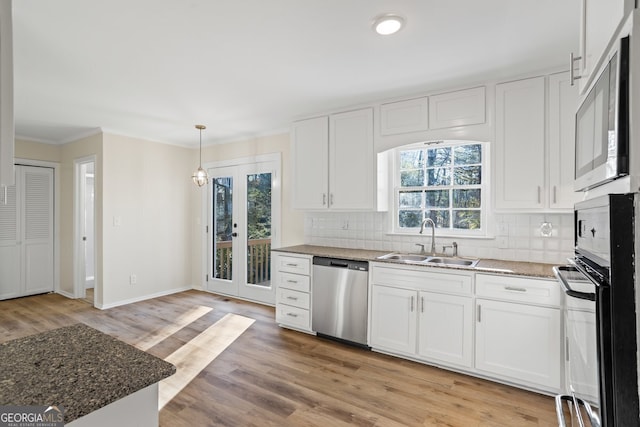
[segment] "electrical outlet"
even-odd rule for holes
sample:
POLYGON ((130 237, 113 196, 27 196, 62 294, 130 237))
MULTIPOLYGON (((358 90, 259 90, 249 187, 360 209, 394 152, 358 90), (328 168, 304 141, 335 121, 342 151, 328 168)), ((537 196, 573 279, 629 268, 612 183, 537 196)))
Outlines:
POLYGON ((130 277, 130 284, 133 285, 137 284, 137 275, 135 274, 131 274, 130 277))

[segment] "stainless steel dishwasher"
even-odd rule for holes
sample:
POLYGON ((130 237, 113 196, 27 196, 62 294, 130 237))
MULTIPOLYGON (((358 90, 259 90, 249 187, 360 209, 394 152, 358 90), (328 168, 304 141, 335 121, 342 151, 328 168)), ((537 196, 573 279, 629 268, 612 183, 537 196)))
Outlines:
POLYGON ((334 338, 367 347, 368 295, 368 262, 320 257, 313 257, 312 297, 312 329, 320 336, 334 338))

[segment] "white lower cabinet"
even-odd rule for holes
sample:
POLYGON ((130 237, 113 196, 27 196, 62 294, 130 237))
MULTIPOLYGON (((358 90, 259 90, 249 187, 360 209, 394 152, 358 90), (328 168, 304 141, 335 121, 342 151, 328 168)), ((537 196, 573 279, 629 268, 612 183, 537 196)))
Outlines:
POLYGON ((311 297, 310 293, 312 256, 304 255, 272 252, 272 276, 276 289, 276 321, 283 326, 311 333, 311 297))
POLYGON ((473 337, 472 298, 463 294, 471 294, 471 275, 442 273, 432 271, 416 270, 409 267, 404 269, 373 265, 371 270, 372 280, 371 305, 371 327, 370 344, 372 348, 430 362, 441 365, 456 367, 471 367, 473 354, 473 337), (460 295, 441 293, 441 289, 447 289, 460 295))
POLYGON ((419 292, 419 320, 418 353, 421 358, 439 361, 446 364, 452 364, 471 368, 473 361, 473 348, 472 319, 473 306, 471 298, 467 297, 426 292, 419 292))
POLYGON ((559 392, 562 385, 562 354, 561 350, 562 330, 560 303, 562 295, 557 282, 553 281, 501 275, 476 274, 476 338, 476 367, 478 371, 497 378, 551 392, 559 392))
POLYGON ((416 353, 416 337, 417 319, 415 308, 416 291, 385 286, 373 285, 372 290, 372 304, 371 346, 379 348, 411 355, 416 353))
POLYGON ((430 268, 403 266, 396 267, 380 263, 371 263, 370 276, 371 291, 370 346, 375 350, 456 369, 531 389, 554 393, 559 392, 562 386, 562 352, 561 293, 556 281, 515 276, 465 273, 455 270, 447 272, 430 268), (476 282, 474 307, 473 278, 476 282))

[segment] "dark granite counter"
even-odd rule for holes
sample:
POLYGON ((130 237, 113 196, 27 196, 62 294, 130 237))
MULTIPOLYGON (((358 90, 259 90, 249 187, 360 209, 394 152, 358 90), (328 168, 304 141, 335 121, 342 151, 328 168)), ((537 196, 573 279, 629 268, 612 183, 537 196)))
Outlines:
MULTIPOLYGON (((436 266, 425 264, 405 264, 408 265, 420 265, 426 268, 440 268, 457 269, 478 272, 519 275, 544 278, 554 278, 551 264, 487 259, 481 259, 474 268, 450 266, 436 266)), ((381 251, 330 247, 310 245, 300 245, 281 248, 271 249, 274 251, 329 257, 368 261, 384 262, 398 264, 397 262, 389 260, 378 260, 377 257, 389 253, 389 251, 381 251)))
POLYGON ((176 366, 83 324, 76 324, 0 344, 0 405, 62 405, 65 410, 65 423, 70 422, 155 383, 175 373, 176 366))

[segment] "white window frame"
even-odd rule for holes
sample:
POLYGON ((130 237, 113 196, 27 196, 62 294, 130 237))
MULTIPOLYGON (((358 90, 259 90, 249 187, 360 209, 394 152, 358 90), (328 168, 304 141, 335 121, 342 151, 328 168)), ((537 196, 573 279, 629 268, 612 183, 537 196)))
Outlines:
POLYGON ((420 227, 410 228, 403 228, 399 227, 398 215, 399 207, 399 192, 403 189, 407 189, 400 186, 400 152, 410 150, 441 147, 451 147, 459 145, 478 144, 482 145, 481 182, 481 204, 480 213, 481 228, 474 230, 446 228, 448 229, 438 228, 435 231, 437 236, 446 237, 453 237, 484 238, 489 237, 490 223, 489 225, 490 199, 490 163, 491 157, 489 142, 470 140, 447 140, 432 142, 434 141, 415 143, 397 147, 394 150, 393 161, 393 173, 391 178, 393 191, 393 204, 390 209, 390 214, 391 230, 393 234, 409 235, 413 235, 419 232, 420 227))

